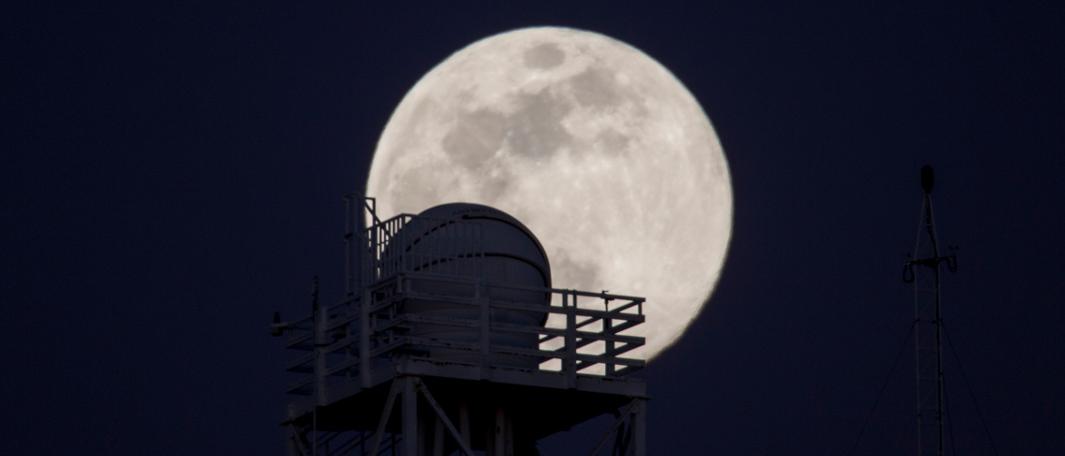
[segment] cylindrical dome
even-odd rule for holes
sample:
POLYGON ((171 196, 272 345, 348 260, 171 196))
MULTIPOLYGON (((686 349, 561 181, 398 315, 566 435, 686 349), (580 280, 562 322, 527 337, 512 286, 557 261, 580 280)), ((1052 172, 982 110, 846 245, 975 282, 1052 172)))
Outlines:
MULTIPOLYGON (((497 302, 518 304, 544 310, 494 310, 489 314, 493 329, 490 341, 494 348, 516 348, 535 349, 538 345, 538 334, 497 331, 509 325, 541 328, 546 321, 550 295, 546 290, 551 286, 550 266, 543 247, 527 227, 505 212, 487 206, 468 203, 449 203, 427 209, 410 220, 395 236, 383 255, 388 260, 402 264, 400 269, 413 273, 427 273, 439 275, 439 279, 421 278, 410 283, 411 291, 419 296, 404 300, 401 312, 443 319, 480 321, 480 308, 462 302, 478 296, 497 302), (505 286, 520 287, 527 289, 512 289, 505 286)), ((479 342, 479 329, 428 323, 419 323, 410 330, 413 336, 447 342, 474 343, 479 342)), ((462 362, 477 362, 480 356, 477 352, 430 347, 420 352, 434 358, 462 362)), ((534 369, 540 362, 539 358, 507 355, 492 355, 492 364, 534 369)))

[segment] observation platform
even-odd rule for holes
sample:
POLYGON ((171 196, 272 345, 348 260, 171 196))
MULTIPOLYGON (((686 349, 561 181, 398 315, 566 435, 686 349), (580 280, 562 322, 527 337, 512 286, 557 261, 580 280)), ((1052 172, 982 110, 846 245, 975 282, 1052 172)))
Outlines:
MULTIPOLYGON (((295 332, 286 345, 289 349, 307 352, 289 365, 287 371, 307 374, 289 387, 288 393, 298 397, 289 403, 289 423, 309 424, 316 410, 318 429, 331 430, 371 427, 378 417, 349 411, 383 408, 391 381, 400 376, 419 376, 441 398, 459 397, 470 398, 491 397, 493 401, 503 401, 516 408, 515 415, 537 416, 538 435, 546 436, 622 406, 634 397, 646 397, 646 388, 643 380, 630 376, 644 366, 644 361, 621 356, 643 344, 643 338, 619 334, 643 322, 642 298, 559 289, 542 290, 559 298, 546 310, 561 317, 562 327, 530 327, 399 313, 398 307, 408 298, 444 299, 488 310, 522 310, 542 312, 544 308, 524 308, 519 304, 452 296, 428 295, 404 291, 418 281, 447 281, 462 284, 463 279, 427 274, 400 274, 372 286, 366 342, 371 348, 369 362, 363 363, 358 353, 359 333, 349 331, 360 326, 358 306, 342 305, 320 311, 320 325, 315 325, 313 316, 288 324, 295 332), (496 354, 526 357, 539 362, 541 367, 530 369, 494 364, 489 356, 484 356, 485 362, 442 360, 415 354, 430 346, 480 355, 496 354), (479 342, 466 344, 407 335, 413 325, 426 323, 487 330, 479 342), (490 342, 496 333, 529 333, 538 335, 541 348, 492 347, 490 342)), ((485 290, 501 285, 481 284, 485 290)), ((466 281, 471 288, 479 285, 466 281)))
POLYGON ((644 321, 643 297, 493 282, 483 272, 485 252, 477 250, 483 227, 460 220, 427 221, 405 213, 360 229, 352 216, 348 233, 348 296, 334 306, 313 306, 312 315, 285 323, 275 316, 274 335, 288 334, 286 348, 298 353, 286 370, 299 376, 286 392, 291 396, 284 425, 291 429, 291 454, 311 454, 325 442, 327 454, 373 454, 387 446, 405 445, 402 454, 474 454, 473 450, 485 450, 489 455, 536 454, 522 451, 522 442, 534 442, 600 415, 615 414, 621 427, 640 434, 630 454, 641 454, 646 384, 636 375, 646 362, 625 356, 645 343, 644 338, 626 334, 644 321), (431 227, 432 236, 462 247, 444 245, 427 252, 398 249, 404 227, 416 222, 431 227), (413 311, 426 303, 438 304, 447 311, 413 311), (398 419, 391 414, 397 400, 402 400, 403 412, 398 419), (331 451, 327 445, 336 438, 344 451, 331 451), (442 441, 444 432, 452 434, 450 443, 442 441))

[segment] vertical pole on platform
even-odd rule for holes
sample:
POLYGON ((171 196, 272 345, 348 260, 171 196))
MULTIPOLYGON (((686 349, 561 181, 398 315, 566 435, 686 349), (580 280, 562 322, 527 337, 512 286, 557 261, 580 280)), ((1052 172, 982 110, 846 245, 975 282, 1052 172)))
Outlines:
POLYGON ((576 343, 576 318, 577 296, 569 291, 563 293, 563 306, 566 310, 565 341, 565 357, 562 364, 564 377, 567 389, 576 387, 576 363, 577 352, 576 343), (572 295, 572 302, 569 302, 570 295, 572 295))
MULTIPOLYGON (((356 285, 353 292, 361 295, 359 302, 359 333, 358 346, 360 387, 369 388, 372 384, 372 363, 370 357, 371 324, 370 320, 371 314, 370 310, 372 305, 369 285, 374 282, 372 274, 376 266, 375 241, 377 236, 368 236, 365 227, 365 216, 364 209, 369 208, 372 216, 376 218, 374 211, 375 207, 368 204, 367 199, 355 203, 359 209, 354 211, 354 218, 353 223, 356 233, 355 239, 356 243, 354 259, 356 264, 355 269, 356 285)), ((371 230, 374 234, 378 228, 375 223, 371 230)))
POLYGON ((605 310, 607 314, 602 321, 604 335, 611 338, 605 342, 605 355, 606 359, 605 372, 608 377, 614 377, 616 368, 613 362, 615 355, 615 343, 613 339, 614 333, 612 326, 612 315, 610 315, 610 300, 603 296, 605 300, 605 310))

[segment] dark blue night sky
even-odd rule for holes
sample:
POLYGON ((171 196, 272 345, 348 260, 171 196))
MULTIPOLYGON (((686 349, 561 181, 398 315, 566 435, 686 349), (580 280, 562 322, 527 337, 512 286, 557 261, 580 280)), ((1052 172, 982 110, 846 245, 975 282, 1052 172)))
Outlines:
MULTIPOLYGON (((701 102, 715 125, 729 160, 735 192, 734 237, 717 293, 683 339, 645 371, 652 395, 649 436, 652 454, 845 455, 851 449, 912 320, 912 290, 901 282, 902 263, 912 246, 920 208, 919 167, 935 165, 938 232, 945 243, 959 246, 959 272, 945 277, 945 323, 1000 455, 1065 453, 1065 203, 1065 8, 1048 1, 1039 6, 895 1, 874 6, 859 2, 712 2, 679 7, 658 2, 572 6, 561 3, 384 7, 363 2, 284 2, 40 5, 0 13, 4 69, 0 196, 0 303, 3 309, 0 454, 87 455, 283 454, 284 354, 265 329, 272 312, 303 313, 311 276, 321 274, 325 296, 339 296, 342 286, 343 193, 362 189, 377 136, 406 90, 449 53, 490 34, 529 25, 563 25, 604 33, 636 46, 672 70, 701 102)), ((907 352, 870 420, 856 455, 912 454, 915 444, 912 356, 907 352)), ((956 360, 947 354, 947 387, 958 454, 993 455, 956 360)), ((605 422, 596 422, 542 444, 545 454, 585 454, 605 422)))

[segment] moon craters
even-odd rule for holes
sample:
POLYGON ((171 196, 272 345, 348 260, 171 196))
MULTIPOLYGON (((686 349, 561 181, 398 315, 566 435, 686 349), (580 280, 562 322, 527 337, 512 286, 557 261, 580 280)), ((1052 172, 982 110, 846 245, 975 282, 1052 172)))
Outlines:
POLYGON ((623 100, 617 87, 613 73, 602 68, 592 67, 573 77, 571 81, 573 95, 581 105, 600 109, 618 106, 623 100))
POLYGON ((512 99, 514 111, 508 114, 489 108, 469 109, 460 109, 452 126, 443 136, 441 146, 450 163, 457 165, 471 177, 467 182, 473 182, 479 193, 500 197, 509 189, 514 170, 522 168, 513 160, 524 159, 534 164, 546 162, 563 148, 574 143, 574 139, 562 122, 572 110, 573 102, 546 89, 538 92, 517 94, 512 99))
POLYGON ((518 108, 509 121, 511 127, 507 140, 510 151, 519 156, 536 159, 543 159, 554 154, 564 145, 572 142, 572 136, 561 122, 572 109, 571 102, 546 90, 535 93, 519 95, 518 108))
POLYGON ((526 51, 523 56, 524 63, 528 68, 543 70, 554 68, 564 63, 565 59, 565 54, 555 43, 543 43, 532 48, 526 51))
POLYGON ((620 132, 614 128, 607 128, 602 131, 596 136, 597 146, 595 149, 607 155, 625 155, 629 150, 631 141, 630 137, 620 132))
POLYGON ((505 140, 510 123, 504 114, 484 108, 470 112, 464 112, 458 116, 455 126, 443 137, 442 146, 453 162, 469 170, 474 171, 481 168, 496 155, 505 140))

